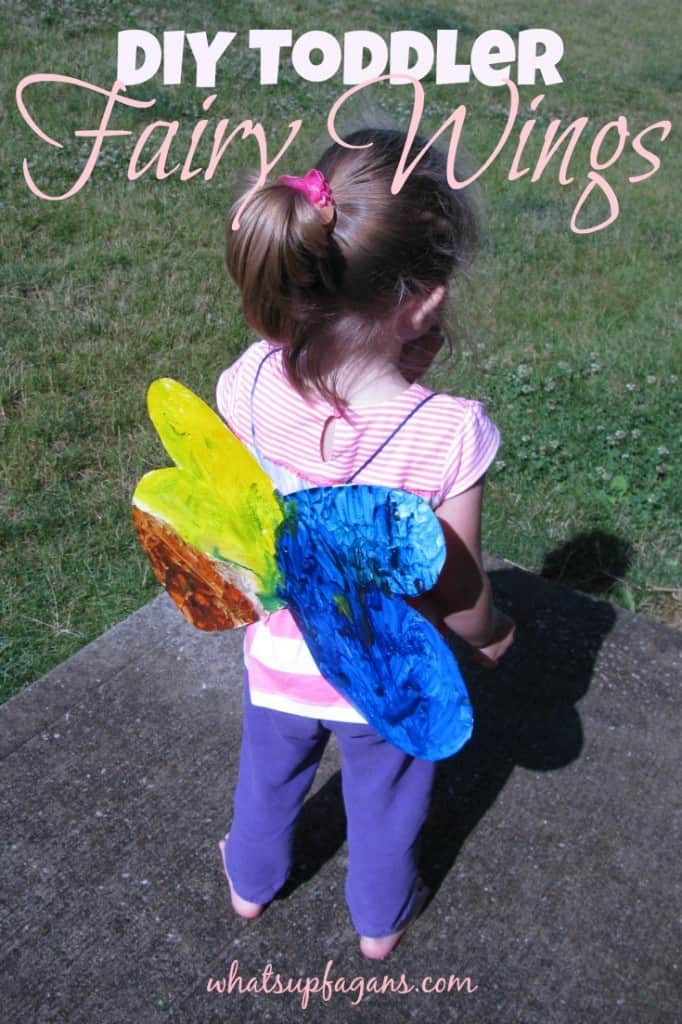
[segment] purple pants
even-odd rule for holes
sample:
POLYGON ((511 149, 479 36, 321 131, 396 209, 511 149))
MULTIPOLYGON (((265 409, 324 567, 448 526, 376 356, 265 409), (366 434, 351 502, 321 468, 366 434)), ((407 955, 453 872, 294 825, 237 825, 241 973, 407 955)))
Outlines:
POLYGON ((384 740, 369 725, 316 720, 252 705, 245 676, 245 704, 239 775, 234 798, 234 813, 226 849, 226 866, 237 893, 246 900, 263 904, 271 900, 287 879, 291 866, 293 835, 296 819, 311 785, 331 732, 336 735, 342 758, 342 789, 347 821, 349 864, 346 885, 346 897, 354 927, 361 936, 380 937, 393 933, 411 916, 417 887, 416 857, 418 836, 427 814, 435 763, 410 757, 384 740))

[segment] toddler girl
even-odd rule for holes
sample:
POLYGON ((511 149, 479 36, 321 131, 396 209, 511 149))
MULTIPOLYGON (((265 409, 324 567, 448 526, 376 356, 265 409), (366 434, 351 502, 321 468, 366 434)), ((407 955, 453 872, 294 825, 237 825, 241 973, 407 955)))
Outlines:
MULTIPOLYGON (((329 147, 304 179, 284 175, 233 206, 228 219, 228 270, 240 290, 246 322, 262 337, 219 377, 217 407, 233 432, 250 448, 281 494, 320 485, 359 483, 395 487, 421 495, 439 515, 447 542, 448 558, 436 588, 416 605, 437 625, 452 628, 476 650, 481 661, 492 666, 512 641, 513 624, 492 605, 488 580, 481 567, 480 528, 483 478, 496 453, 500 436, 479 402, 429 392, 417 381, 442 343, 440 323, 449 277, 463 268, 476 240, 476 224, 469 199, 447 187, 443 154, 431 147, 396 196, 390 186, 406 140, 402 132, 366 128, 329 147), (231 228, 238 209, 239 228, 231 228)), ((242 917, 256 918, 284 883, 290 870, 294 824, 332 731, 340 746, 349 856, 346 898, 363 954, 371 958, 387 957, 425 900, 416 869, 417 839, 427 811, 435 764, 408 756, 381 738, 356 709, 321 676, 288 610, 280 610, 246 629, 243 739, 231 830, 220 845, 234 911, 242 917)), ((425 144, 417 138, 407 158, 408 166, 425 144)))

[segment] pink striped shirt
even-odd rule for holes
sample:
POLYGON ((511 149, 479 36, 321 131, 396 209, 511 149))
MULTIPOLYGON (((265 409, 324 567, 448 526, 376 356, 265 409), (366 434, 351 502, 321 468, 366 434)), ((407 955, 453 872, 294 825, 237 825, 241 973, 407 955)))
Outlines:
MULTIPOLYGON (((376 404, 353 407, 343 417, 323 399, 304 398, 288 383, 279 351, 263 362, 253 397, 253 425, 251 412, 254 380, 264 358, 274 348, 267 340, 253 344, 217 381, 217 408, 232 430, 256 456, 281 494, 314 486, 343 484, 358 471, 421 400, 432 393, 416 381, 395 397, 376 404), (322 457, 321 440, 330 418, 335 420, 332 451, 327 459, 322 457)), ((498 429, 486 416, 484 406, 476 401, 439 394, 426 403, 352 481, 402 489, 422 496, 435 509, 447 499, 467 490, 483 476, 495 457, 500 441, 498 429)), ((285 608, 246 628, 245 653, 252 703, 304 716, 333 720, 364 722, 365 718, 322 677, 289 611, 285 608)))

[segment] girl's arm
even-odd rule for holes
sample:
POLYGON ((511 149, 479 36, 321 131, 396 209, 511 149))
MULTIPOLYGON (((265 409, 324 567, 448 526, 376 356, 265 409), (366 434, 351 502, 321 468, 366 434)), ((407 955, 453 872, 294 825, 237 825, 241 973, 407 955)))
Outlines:
POLYGON ((456 633, 476 650, 477 660, 491 668, 513 642, 514 625, 511 619, 496 609, 493 603, 489 579, 483 569, 481 546, 481 519, 484 478, 466 491, 445 501, 436 511, 445 535, 447 553, 445 565, 435 587, 415 606, 439 627, 443 625, 456 633))

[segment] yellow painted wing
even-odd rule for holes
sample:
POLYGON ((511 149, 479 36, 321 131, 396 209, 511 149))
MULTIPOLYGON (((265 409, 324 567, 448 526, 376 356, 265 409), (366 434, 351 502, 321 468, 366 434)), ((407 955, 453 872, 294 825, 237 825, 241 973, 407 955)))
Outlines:
POLYGON ((147 473, 139 482, 132 497, 137 532, 158 577, 189 620, 203 629, 227 628, 245 623, 284 605, 278 594, 280 576, 275 557, 275 533, 283 518, 282 507, 269 478, 242 443, 198 396, 176 381, 166 378, 154 381, 148 391, 148 411, 164 447, 176 465, 147 473))

